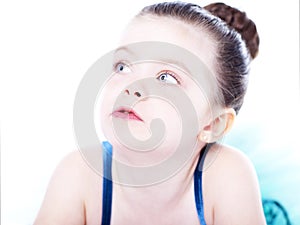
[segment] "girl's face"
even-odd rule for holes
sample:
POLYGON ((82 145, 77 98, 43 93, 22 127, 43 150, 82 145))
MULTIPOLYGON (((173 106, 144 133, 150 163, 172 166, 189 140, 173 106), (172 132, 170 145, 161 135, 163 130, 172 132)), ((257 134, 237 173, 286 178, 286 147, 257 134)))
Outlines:
MULTIPOLYGON (((180 56, 169 56, 168 60, 142 61, 134 61, 133 58, 137 55, 143 53, 143 49, 131 49, 129 44, 140 42, 163 42, 178 46, 194 54, 208 68, 213 68, 214 48, 214 43, 205 32, 193 26, 171 18, 148 16, 133 19, 123 34, 119 47, 115 53, 113 65, 113 74, 103 89, 101 107, 101 120, 102 130, 107 140, 111 142, 114 147, 115 157, 140 166, 148 165, 162 161, 171 156, 182 141, 182 135, 188 133, 189 137, 188 142, 201 145, 205 143, 198 143, 197 138, 198 134, 211 121, 211 106, 213 105, 212 94, 217 87, 210 74, 203 75, 201 79, 195 82, 195 77, 191 76, 188 65, 189 60, 185 58, 179 61, 180 56), (192 123, 193 112, 188 109, 178 110, 175 103, 165 98, 166 93, 183 93, 194 107, 198 125, 198 130, 194 131, 183 126, 183 122, 192 123), (157 138, 159 143, 155 148, 145 149, 140 148, 130 149, 124 141, 124 136, 119 137, 120 132, 126 136, 128 134, 139 142, 147 141, 153 136, 155 132, 163 132, 162 139, 157 138), (164 126, 156 131, 151 123, 156 119, 160 119, 164 126), (199 83, 205 86, 204 89, 199 87, 199 83)), ((165 49, 157 49, 158 54, 165 49)))

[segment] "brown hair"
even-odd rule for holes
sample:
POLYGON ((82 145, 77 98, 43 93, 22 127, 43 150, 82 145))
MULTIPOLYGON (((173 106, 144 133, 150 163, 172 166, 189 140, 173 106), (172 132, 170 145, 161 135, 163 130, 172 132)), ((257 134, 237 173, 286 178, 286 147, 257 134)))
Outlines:
POLYGON ((232 107, 238 113, 243 103, 244 96, 246 92, 248 82, 249 66, 250 62, 257 54, 258 50, 259 40, 255 24, 247 18, 246 14, 236 9, 221 3, 217 3, 211 4, 203 8, 195 4, 180 2, 165 2, 147 6, 141 10, 139 16, 143 16, 149 14, 154 15, 171 17, 204 28, 213 35, 213 36, 217 42, 217 52, 216 56, 217 68, 217 75, 218 85, 223 96, 225 107, 232 107))

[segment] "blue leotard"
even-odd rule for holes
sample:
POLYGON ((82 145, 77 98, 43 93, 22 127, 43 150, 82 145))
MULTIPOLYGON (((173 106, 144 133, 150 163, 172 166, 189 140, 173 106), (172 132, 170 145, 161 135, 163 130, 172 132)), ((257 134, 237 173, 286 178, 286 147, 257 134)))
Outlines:
MULTIPOLYGON (((112 182, 111 176, 112 154, 112 146, 107 142, 103 142, 103 174, 104 172, 103 181, 102 204, 102 220, 101 225, 110 225, 112 205, 112 182)), ((201 225, 206 225, 204 214, 203 200, 202 191, 202 170, 205 156, 209 149, 211 144, 204 147, 201 151, 200 155, 196 169, 194 173, 194 187, 195 199, 196 207, 199 219, 201 225)))

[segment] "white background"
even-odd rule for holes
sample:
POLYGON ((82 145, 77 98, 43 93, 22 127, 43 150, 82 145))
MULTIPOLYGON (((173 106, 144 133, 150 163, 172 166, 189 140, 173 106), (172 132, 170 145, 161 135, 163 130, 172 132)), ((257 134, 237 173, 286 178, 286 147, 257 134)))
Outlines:
MULTIPOLYGON (((129 20, 144 6, 156 2, 151 0, 128 1, 81 1, 59 0, 45 1, 31 0, 25 1, 13 0, 0 3, 0 38, 1 42, 0 55, 1 82, 0 80, 1 108, 1 224, 13 225, 32 224, 40 206, 50 177, 56 165, 69 152, 77 149, 76 142, 73 134, 72 113, 75 94, 80 81, 87 69, 100 57, 114 48, 120 32, 129 20)), ((299 181, 299 163, 299 78, 299 4, 298 0, 290 1, 229 0, 225 2, 247 12, 248 16, 256 22, 261 39, 260 55, 253 62, 249 89, 244 107, 239 116, 234 133, 246 127, 259 127, 261 131, 260 153, 249 153, 250 157, 261 168, 280 163, 275 161, 284 158, 288 161, 281 167, 293 174, 292 179, 283 181, 289 186, 299 181)), ((295 203, 290 205, 291 217, 295 220, 295 203)), ((263 185, 271 185, 273 180, 262 180, 263 185)), ((196 2, 203 6, 212 1, 200 1, 196 2)), ((273 179, 280 179, 274 175, 273 179)))

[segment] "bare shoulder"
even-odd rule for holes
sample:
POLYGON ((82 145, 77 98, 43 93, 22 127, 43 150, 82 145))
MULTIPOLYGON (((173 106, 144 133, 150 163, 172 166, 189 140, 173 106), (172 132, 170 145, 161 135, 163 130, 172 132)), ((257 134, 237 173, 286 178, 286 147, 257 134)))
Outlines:
POLYGON ((85 162, 78 150, 70 153, 59 163, 54 172, 49 183, 42 205, 35 221, 35 225, 42 224, 86 224, 86 202, 88 198, 89 188, 90 184, 97 181, 97 176, 89 167, 85 162))
POLYGON ((71 152, 63 158, 56 168, 55 174, 56 173, 68 173, 73 174, 74 170, 78 172, 79 171, 81 172, 79 173, 86 172, 86 165, 79 151, 73 151, 71 152))
POLYGON ((224 220, 228 224, 265 224, 262 207, 260 191, 257 177, 255 169, 253 165, 247 156, 239 150, 233 148, 225 145, 216 144, 212 147, 207 156, 204 173, 205 193, 210 202, 210 204, 214 212, 214 224, 224 224, 224 220))
POLYGON ((59 186, 66 185, 72 187, 73 191, 74 190, 80 191, 83 195, 85 189, 86 181, 94 179, 98 177, 94 171, 87 164, 79 151, 75 151, 71 152, 63 158, 56 168, 54 172, 49 185, 51 185, 51 181, 52 182, 56 183, 57 182, 61 185, 57 185, 59 186))
POLYGON ((228 172, 243 172, 242 169, 246 170, 251 173, 254 173, 255 176, 255 171, 252 163, 249 159, 243 152, 239 150, 227 145, 216 144, 212 146, 207 155, 205 165, 208 170, 220 169, 225 170, 228 172))

